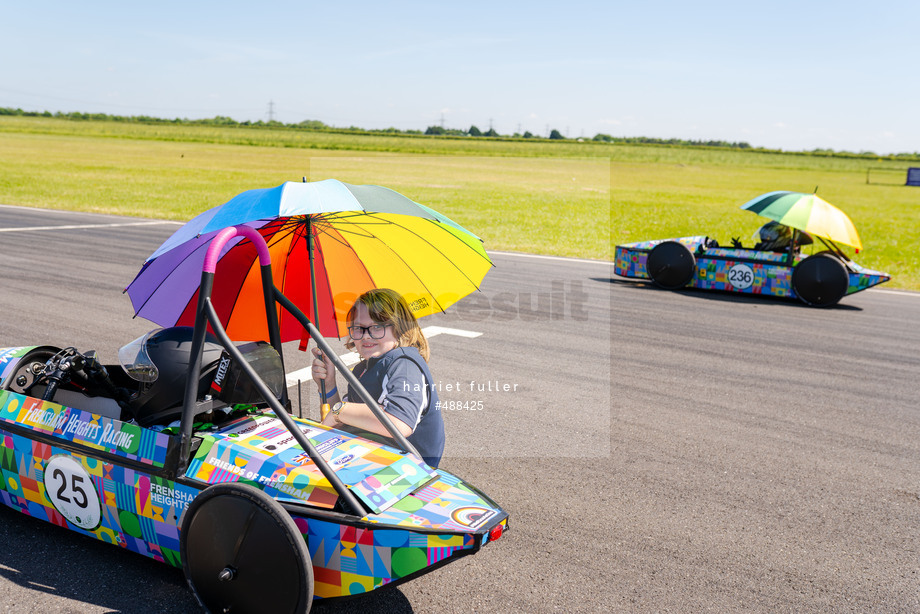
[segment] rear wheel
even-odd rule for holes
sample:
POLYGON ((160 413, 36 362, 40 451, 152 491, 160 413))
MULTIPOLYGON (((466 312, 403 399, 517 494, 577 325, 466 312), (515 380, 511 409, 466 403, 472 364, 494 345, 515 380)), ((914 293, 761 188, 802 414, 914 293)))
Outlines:
POLYGON ((835 305, 845 295, 849 285, 849 276, 845 267, 839 259, 829 253, 819 253, 806 258, 794 268, 792 278, 792 287, 794 292, 802 301, 811 306, 824 307, 835 305))
POLYGON ((308 613, 311 607, 313 595, 313 580, 311 559, 304 539, 291 517, 275 500, 256 488, 245 484, 226 483, 209 487, 192 501, 183 518, 180 542, 181 556, 187 581, 200 603, 210 612, 279 612, 308 613))
POLYGON ((646 262, 646 269, 651 280, 658 286, 664 289, 674 290, 686 286, 693 279, 696 269, 696 260, 690 249, 685 245, 676 241, 666 241, 657 245, 649 252, 646 262))

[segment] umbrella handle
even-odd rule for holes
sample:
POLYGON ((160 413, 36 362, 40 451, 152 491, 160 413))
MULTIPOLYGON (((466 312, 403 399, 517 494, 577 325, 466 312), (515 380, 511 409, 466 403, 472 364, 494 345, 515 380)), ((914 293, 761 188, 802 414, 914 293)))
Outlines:
MULTIPOLYGON (((330 404, 326 402, 326 391, 325 380, 319 380, 319 388, 321 404, 321 408, 320 421, 324 421, 331 409, 330 404)), ((316 357, 322 359, 324 358, 322 352, 316 357)))

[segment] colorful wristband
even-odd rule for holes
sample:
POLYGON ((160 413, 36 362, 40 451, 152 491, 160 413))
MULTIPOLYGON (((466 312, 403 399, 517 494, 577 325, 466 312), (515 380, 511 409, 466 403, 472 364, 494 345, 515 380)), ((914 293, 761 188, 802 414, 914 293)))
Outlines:
POLYGON ((325 399, 329 399, 337 393, 337 387, 333 387, 331 390, 326 392, 325 399))

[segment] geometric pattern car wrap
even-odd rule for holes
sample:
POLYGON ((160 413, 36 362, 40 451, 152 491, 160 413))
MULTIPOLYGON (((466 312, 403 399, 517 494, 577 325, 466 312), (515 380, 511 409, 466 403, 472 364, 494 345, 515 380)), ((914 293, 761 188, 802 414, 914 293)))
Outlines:
POLYGON ((178 520, 183 510, 199 491, 138 470, 86 456, 6 431, 0 423, 0 472, 2 479, 0 486, 0 502, 25 514, 173 565, 180 566, 178 520), (82 475, 91 483, 97 496, 88 495, 92 502, 88 513, 97 515, 98 521, 85 528, 79 525, 80 517, 68 519, 59 507, 63 508, 62 499, 81 494, 86 499, 89 488, 74 489, 72 481, 82 475), (82 468, 61 475, 46 473, 46 469, 55 458, 70 458, 82 468))
MULTIPOLYGON (((715 290, 783 297, 797 298, 792 286, 792 274, 794 269, 807 255, 796 254, 791 264, 786 253, 757 250, 746 248, 706 247, 707 236, 694 236, 672 239, 646 241, 615 246, 614 273, 625 278, 650 279, 645 265, 651 249, 665 241, 676 241, 685 245, 694 253, 697 268, 693 277, 686 287, 707 290, 715 290)), ((852 294, 889 280, 891 275, 863 267, 850 260, 845 265, 849 279, 846 294, 852 294)))
MULTIPOLYGON (((352 527, 322 520, 295 518, 295 522, 307 540, 313 564, 316 596, 335 597, 362 593, 415 573, 452 557, 472 552, 489 541, 489 533, 476 534, 471 532, 487 525, 497 512, 483 496, 470 489, 457 478, 445 472, 441 472, 440 478, 420 491, 405 498, 387 512, 366 519, 377 525, 369 528, 352 527), (430 530, 426 532, 394 530, 393 525, 411 526, 430 530), (433 527, 450 528, 463 533, 433 533, 433 527)), ((503 531, 507 524, 507 517, 499 522, 503 531)))
POLYGON ((363 518, 344 521, 323 511, 336 503, 329 484, 313 475, 319 471, 299 447, 287 441, 289 434, 279 432, 277 419, 269 413, 243 417, 224 428, 195 432, 201 442, 184 478, 172 480, 161 475, 169 451, 176 447, 177 436, 4 390, 0 394, 0 502, 19 512, 181 568, 179 527, 182 515, 194 498, 208 485, 233 480, 260 488, 284 504, 307 543, 313 565, 316 597, 331 598, 362 593, 426 570, 455 557, 473 553, 489 541, 490 531, 507 529, 507 514, 486 496, 443 469, 436 470, 387 446, 299 419, 294 420, 352 491, 373 510, 363 518))
POLYGON ((169 436, 136 425, 84 411, 37 399, 2 389, 0 393, 0 421, 18 425, 33 430, 36 434, 49 435, 64 441, 73 443, 140 463, 162 468, 166 459, 169 436))
MULTIPOLYGON (((293 437, 275 416, 262 415, 232 422, 224 428, 211 432, 199 432, 202 443, 186 475, 209 484, 243 479, 253 482, 279 501, 298 499, 319 507, 332 508, 337 500, 336 492, 307 454, 298 447, 293 437)), ((375 513, 391 506, 404 495, 430 480, 436 475, 435 471, 414 457, 402 454, 384 445, 355 437, 315 423, 293 419, 323 458, 332 465, 338 477, 375 513)))

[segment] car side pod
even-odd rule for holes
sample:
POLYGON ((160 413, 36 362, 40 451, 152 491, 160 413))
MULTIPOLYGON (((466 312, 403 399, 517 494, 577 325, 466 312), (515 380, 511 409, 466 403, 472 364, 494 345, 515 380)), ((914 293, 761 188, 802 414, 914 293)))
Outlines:
POLYGON ((181 558, 188 584, 201 605, 209 612, 261 612, 306 614, 311 608, 314 588, 312 564, 307 545, 294 521, 278 502, 258 488, 238 483, 223 483, 209 487, 193 500, 184 514, 180 535, 181 558))
POLYGON ((690 249, 685 245, 677 241, 665 241, 655 246, 649 253, 646 262, 646 269, 649 276, 655 285, 664 289, 671 290, 682 288, 692 281, 696 270, 696 260, 690 249))
POLYGON ((793 270, 791 282, 792 288, 798 298, 808 305, 818 307, 826 307, 834 305, 846 295, 849 284, 849 277, 845 265, 835 256, 825 251, 808 257, 801 261, 793 270))

